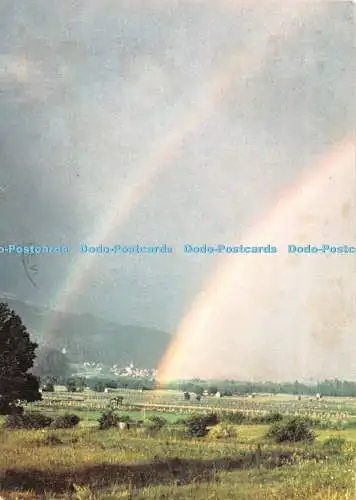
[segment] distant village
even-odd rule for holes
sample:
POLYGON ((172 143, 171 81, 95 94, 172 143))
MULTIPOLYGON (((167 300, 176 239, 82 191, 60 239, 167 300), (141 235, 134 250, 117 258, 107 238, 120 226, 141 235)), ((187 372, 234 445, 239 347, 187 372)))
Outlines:
MULTIPOLYGON (((155 380, 158 375, 158 370, 154 369, 142 368, 135 367, 133 363, 131 363, 123 367, 116 364, 110 367, 109 366, 109 373, 115 376, 135 378, 143 378, 151 380, 155 380)), ((83 370, 89 372, 94 375, 100 375, 104 373, 106 374, 108 370, 108 367, 101 363, 91 362, 83 362, 83 370)))

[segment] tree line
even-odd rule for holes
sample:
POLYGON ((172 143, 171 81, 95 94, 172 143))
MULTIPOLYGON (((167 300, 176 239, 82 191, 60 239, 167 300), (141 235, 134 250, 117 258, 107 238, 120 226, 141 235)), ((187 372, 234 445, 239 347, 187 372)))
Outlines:
MULTIPOLYGON (((297 381, 293 383, 281 383, 267 382, 255 383, 235 381, 218 381, 211 383, 211 381, 184 381, 158 385, 154 380, 142 378, 128 377, 118 377, 114 379, 99 377, 91 377, 89 378, 72 376, 62 381, 69 391, 74 392, 78 392, 82 391, 87 387, 97 392, 104 392, 106 388, 113 389, 152 390, 158 388, 170 390, 177 390, 187 394, 193 393, 201 397, 205 394, 212 395, 219 393, 222 397, 241 396, 252 396, 256 394, 281 394, 312 397, 318 394, 329 397, 356 397, 356 383, 351 381, 337 380, 325 380, 311 385, 303 384, 297 381)), ((54 386, 59 381, 55 377, 49 378, 44 387, 48 386, 48 381, 54 386)))
POLYGON ((205 392, 209 394, 215 394, 219 392, 222 396, 245 396, 257 394, 290 394, 298 396, 314 396, 319 393, 324 396, 339 397, 356 397, 356 382, 335 379, 319 381, 313 384, 306 384, 298 381, 282 383, 268 382, 247 382, 230 380, 210 382, 212 381, 197 380, 173 382, 159 386, 165 389, 179 390, 201 395, 205 392))

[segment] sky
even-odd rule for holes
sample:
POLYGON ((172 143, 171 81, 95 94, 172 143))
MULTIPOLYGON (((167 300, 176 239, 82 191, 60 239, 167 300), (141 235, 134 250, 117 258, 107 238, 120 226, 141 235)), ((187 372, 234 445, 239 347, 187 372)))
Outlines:
POLYGON ((248 236, 262 244, 279 241, 282 247, 299 240, 309 243, 355 244, 355 180, 354 143, 355 117, 355 5, 351 2, 274 2, 206 1, 70 1, 38 0, 27 5, 18 0, 1 2, 0 10, 0 231, 2 243, 68 244, 73 250, 67 255, 35 256, 37 290, 25 276, 18 256, 0 256, 0 289, 21 299, 73 311, 88 311, 122 323, 154 326, 186 340, 167 357, 170 373, 183 370, 238 376, 288 378, 303 375, 354 375, 356 366, 355 323, 355 258, 351 256, 299 256, 298 272, 284 264, 286 256, 278 254, 273 263, 264 256, 216 256, 183 254, 183 244, 240 244, 248 236), (90 257, 77 253, 82 242, 90 244, 166 244, 175 248, 173 255, 118 255, 90 257), (313 191, 306 201, 298 196, 299 182, 325 163, 335 162, 329 167, 333 181, 325 184, 327 168, 320 167, 321 175, 306 181, 313 191), (264 282, 274 303, 266 302, 254 284, 264 282), (196 352, 200 345, 209 346, 199 363, 186 353, 196 352), (194 304, 207 289, 214 289, 201 307, 194 304), (223 349, 218 362, 216 340, 234 349, 223 349), (341 278, 342 288, 336 292, 329 281, 341 278), (208 321, 201 316, 202 306, 210 311, 208 321), (241 285, 228 284, 223 274, 241 285))

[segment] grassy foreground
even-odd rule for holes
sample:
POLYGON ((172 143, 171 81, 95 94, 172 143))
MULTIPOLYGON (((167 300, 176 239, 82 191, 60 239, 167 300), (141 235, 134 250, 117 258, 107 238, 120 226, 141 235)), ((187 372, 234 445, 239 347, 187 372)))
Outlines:
MULTIPOLYGON (((211 435, 198 439, 186 439, 182 426, 174 424, 171 411, 167 426, 151 435, 144 429, 121 431, 117 429, 99 430, 95 424, 95 420, 100 412, 76 411, 82 420, 78 428, 67 430, 11 430, 0 428, 0 496, 7 499, 167 499, 299 499, 312 500, 355 499, 355 471, 356 427, 351 425, 341 429, 316 429, 317 440, 312 444, 273 444, 264 437, 269 425, 235 425, 236 437, 216 439, 211 435), (343 449, 327 449, 323 443, 333 437, 345 438, 343 449)), ((56 411, 48 407, 48 415, 56 411)), ((350 405, 350 418, 353 418, 353 410, 350 405)))

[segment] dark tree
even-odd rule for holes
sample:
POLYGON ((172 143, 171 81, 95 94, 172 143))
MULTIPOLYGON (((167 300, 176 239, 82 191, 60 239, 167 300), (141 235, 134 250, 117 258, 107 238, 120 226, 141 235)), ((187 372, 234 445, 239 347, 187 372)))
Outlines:
POLYGON ((203 396, 204 392, 204 388, 201 386, 195 386, 194 390, 195 394, 200 395, 198 396, 203 396))
POLYGON ((83 392, 85 387, 86 387, 86 379, 81 377, 70 377, 66 382, 66 387, 68 392, 83 392))
POLYGON ((66 383, 66 387, 68 392, 76 392, 77 390, 77 384, 75 379, 73 378, 69 378, 66 383))
POLYGON ((115 397, 110 399, 110 405, 112 408, 116 408, 123 404, 124 397, 122 396, 117 396, 115 397))
POLYGON ((210 385, 207 390, 209 394, 214 395, 218 392, 218 387, 215 385, 210 385))
POLYGON ((55 388, 53 382, 49 381, 42 387, 42 392, 54 392, 55 390, 55 388))
POLYGON ((0 414, 4 415, 22 412, 21 402, 33 402, 41 399, 41 394, 39 391, 39 381, 34 375, 27 372, 32 368, 35 357, 35 351, 38 345, 30 340, 30 336, 25 327, 22 323, 21 318, 4 303, 0 303, 0 414))
POLYGON ((105 386, 105 384, 104 383, 99 381, 94 384, 93 389, 96 392, 104 392, 105 386))

